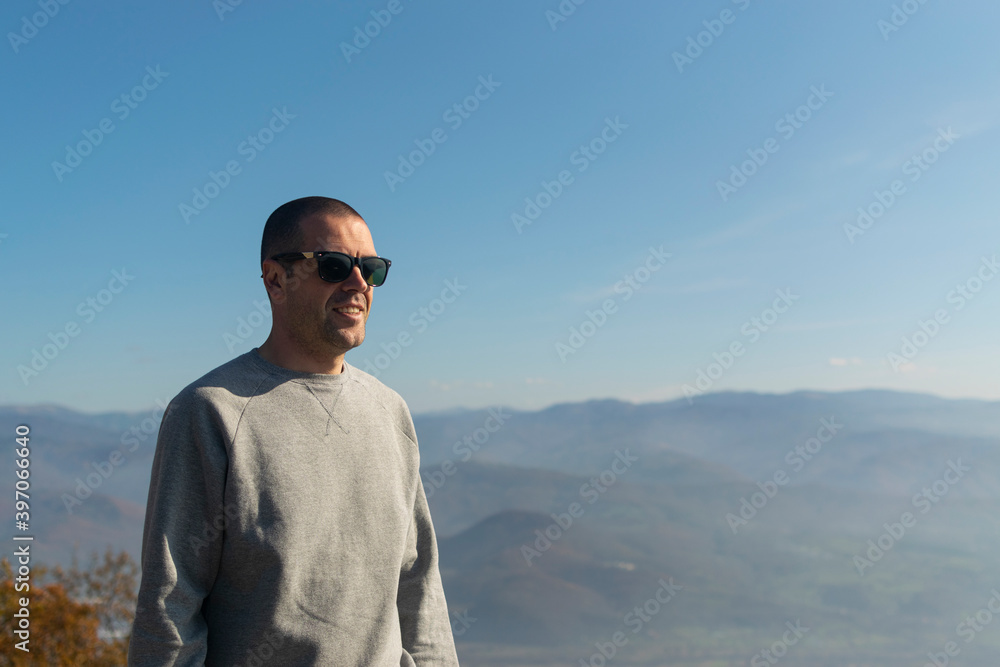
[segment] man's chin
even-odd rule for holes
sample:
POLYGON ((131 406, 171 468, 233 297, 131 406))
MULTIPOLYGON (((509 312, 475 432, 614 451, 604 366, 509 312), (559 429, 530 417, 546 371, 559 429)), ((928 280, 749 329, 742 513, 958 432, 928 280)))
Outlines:
POLYGON ((326 337, 328 342, 334 347, 338 349, 349 350, 357 347, 361 345, 365 338, 365 331, 363 327, 359 328, 353 327, 349 329, 338 329, 328 332, 326 337))

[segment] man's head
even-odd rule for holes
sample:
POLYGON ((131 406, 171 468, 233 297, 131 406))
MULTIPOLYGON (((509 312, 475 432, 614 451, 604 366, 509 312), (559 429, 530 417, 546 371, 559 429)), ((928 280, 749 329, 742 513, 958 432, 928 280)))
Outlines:
POLYGON ((325 197, 313 196, 293 200, 282 205, 275 210, 266 221, 262 237, 260 262, 263 266, 266 259, 277 254, 302 251, 303 237, 299 221, 317 214, 328 214, 337 218, 362 218, 351 206, 339 200, 325 197))
POLYGON ((341 282, 326 282, 319 277, 316 258, 292 260, 273 260, 273 256, 288 253, 335 251, 354 257, 370 257, 376 255, 372 237, 365 222, 353 208, 339 200, 322 197, 308 197, 288 202, 274 211, 265 224, 261 247, 262 274, 272 307, 272 332, 259 351, 265 359, 289 368, 311 372, 340 372, 344 354, 364 341, 366 322, 372 305, 373 287, 364 281, 359 266, 353 266, 348 277, 341 282))

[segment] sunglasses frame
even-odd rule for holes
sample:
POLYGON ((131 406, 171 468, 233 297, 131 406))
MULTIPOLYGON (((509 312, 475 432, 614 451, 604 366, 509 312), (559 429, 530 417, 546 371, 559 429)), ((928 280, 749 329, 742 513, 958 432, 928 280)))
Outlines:
POLYGON ((333 283, 342 282, 348 278, 356 265, 361 272, 362 276, 368 286, 375 287, 380 286, 384 284, 391 266, 391 260, 376 256, 356 257, 337 251, 316 251, 314 252, 305 252, 283 253, 272 256, 270 259, 280 262, 314 258, 318 260, 317 267, 320 278, 327 282, 333 283), (332 281, 324 278, 320 266, 320 260, 327 255, 339 255, 347 258, 351 263, 348 276, 338 281, 332 281), (385 262, 386 266, 385 279, 378 285, 369 282, 364 277, 364 273, 361 266, 362 262, 369 259, 378 259, 385 262))

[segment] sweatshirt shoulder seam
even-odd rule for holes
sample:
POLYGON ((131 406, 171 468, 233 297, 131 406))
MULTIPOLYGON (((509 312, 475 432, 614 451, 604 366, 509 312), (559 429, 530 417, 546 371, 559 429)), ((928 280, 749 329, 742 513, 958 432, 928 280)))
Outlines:
POLYGON ((237 439, 239 429, 241 425, 246 411, 252 401, 259 396, 259 390, 270 375, 265 369, 264 377, 261 378, 250 394, 240 412, 240 414, 234 429, 231 442, 230 447, 234 446, 237 439))
MULTIPOLYGON (((390 415, 393 426, 413 444, 413 446, 419 448, 417 443, 405 430, 401 428, 396 418, 397 416, 386 405, 384 401, 378 396, 363 382, 359 378, 352 376, 350 380, 358 385, 378 403, 380 407, 390 415)), ((386 390, 393 391, 387 387, 386 390)))

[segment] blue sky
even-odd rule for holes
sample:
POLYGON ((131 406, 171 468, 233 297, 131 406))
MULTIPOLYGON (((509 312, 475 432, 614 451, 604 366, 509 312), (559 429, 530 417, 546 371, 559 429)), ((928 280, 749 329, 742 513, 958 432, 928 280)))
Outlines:
POLYGON ((1000 400, 1000 279, 993 280, 1000 242, 996 155, 1000 155, 1000 55, 994 45, 1000 7, 988 2, 695 2, 321 3, 242 3, 225 12, 208 0, 154 5, 114 2, 46 5, 35 0, 3 7, 4 201, 0 255, 6 280, 2 404, 56 403, 86 411, 150 408, 212 368, 264 341, 270 322, 253 303, 266 299, 258 273, 260 233, 269 212, 288 199, 315 194, 345 199, 368 220, 379 253, 394 260, 388 283, 377 289, 366 342, 347 357, 400 392, 415 412, 499 404, 530 408, 600 396, 647 402, 728 389, 776 392, 876 387, 1000 400), (859 207, 879 215, 855 229, 859 207))

